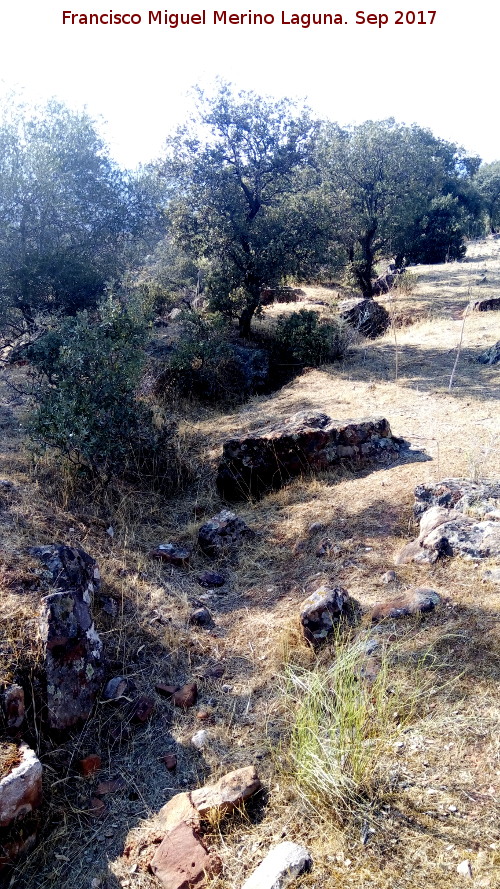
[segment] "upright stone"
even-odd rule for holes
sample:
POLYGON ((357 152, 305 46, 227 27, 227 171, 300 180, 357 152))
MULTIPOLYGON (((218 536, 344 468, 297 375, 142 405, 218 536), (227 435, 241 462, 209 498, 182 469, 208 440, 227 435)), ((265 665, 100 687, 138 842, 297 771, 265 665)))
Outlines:
POLYGON ((40 628, 45 654, 48 723, 51 728, 60 730, 68 728, 86 719, 90 714, 104 678, 102 643, 95 629, 88 605, 79 591, 55 592, 42 599, 40 628))

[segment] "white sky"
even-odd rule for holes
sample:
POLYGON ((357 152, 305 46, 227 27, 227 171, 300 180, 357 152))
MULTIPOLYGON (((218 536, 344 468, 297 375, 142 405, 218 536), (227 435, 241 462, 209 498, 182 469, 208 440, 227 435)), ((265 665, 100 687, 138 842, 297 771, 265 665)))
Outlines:
POLYGON ((102 130, 114 157, 122 164, 130 167, 158 156, 168 133, 184 118, 190 109, 189 88, 196 83, 209 86, 218 74, 238 86, 268 95, 306 98, 315 113, 344 124, 394 116, 398 121, 430 127, 436 135, 458 143, 487 161, 500 159, 499 86, 500 3, 490 0, 431 0, 426 4, 437 9, 434 25, 394 25, 396 9, 419 11, 423 3, 380 0, 338 0, 338 4, 269 0, 248 4, 183 0, 169 7, 150 0, 107 0, 34 0, 3 0, 0 10, 0 91, 13 87, 24 89, 25 98, 40 100, 55 96, 74 108, 85 106, 92 116, 102 118, 102 130), (135 12, 142 15, 142 25, 62 25, 62 10, 77 12, 135 12), (147 24, 148 10, 166 9, 170 12, 198 12, 205 8, 209 24, 181 26, 175 30, 163 25, 147 24), (276 25, 212 25, 213 10, 274 13, 276 25), (339 12, 349 24, 302 27, 281 24, 282 9, 288 19, 293 12, 339 12), (388 14, 390 23, 382 27, 355 24, 356 11, 388 14))

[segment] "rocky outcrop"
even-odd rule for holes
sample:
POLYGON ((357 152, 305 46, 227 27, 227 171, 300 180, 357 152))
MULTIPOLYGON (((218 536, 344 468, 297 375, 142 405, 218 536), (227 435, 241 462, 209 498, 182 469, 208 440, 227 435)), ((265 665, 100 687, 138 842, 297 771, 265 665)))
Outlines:
POLYGON ((381 336, 386 332, 390 325, 390 316, 386 309, 373 299, 366 299, 362 298, 343 301, 339 306, 340 318, 342 320, 364 336, 371 339, 381 336))
POLYGON ((307 641, 314 643, 324 641, 333 630, 341 618, 350 612, 350 600, 348 592, 343 587, 336 587, 331 589, 325 588, 320 588, 311 594, 300 606, 300 621, 304 635, 307 641))
POLYGON ((442 556, 460 556, 471 559, 481 559, 500 556, 500 482, 474 482, 458 479, 447 479, 435 484, 418 486, 415 490, 414 514, 420 518, 420 533, 417 539, 407 544, 396 556, 396 564, 401 565, 411 562, 424 563, 433 563, 442 556))
POLYGON ((500 482, 483 481, 475 482, 458 478, 448 478, 436 483, 416 486, 415 491, 414 514, 416 518, 420 519, 424 512, 434 505, 447 510, 454 509, 458 512, 472 516, 485 517, 498 509, 500 514, 500 482))
POLYGON ((270 490, 279 488, 290 479, 304 473, 324 471, 344 463, 351 467, 363 467, 370 463, 386 464, 397 459, 407 446, 407 442, 393 436, 388 421, 382 418, 371 418, 356 420, 334 421, 322 413, 312 414, 300 412, 284 422, 261 432, 228 441, 224 444, 222 460, 218 469, 217 486, 222 498, 231 501, 244 499, 249 496, 258 497, 270 490))
POLYGON ((198 534, 198 544, 203 553, 211 558, 221 557, 240 545, 244 540, 255 537, 255 532, 247 526, 245 522, 229 510, 223 510, 200 527, 198 534))

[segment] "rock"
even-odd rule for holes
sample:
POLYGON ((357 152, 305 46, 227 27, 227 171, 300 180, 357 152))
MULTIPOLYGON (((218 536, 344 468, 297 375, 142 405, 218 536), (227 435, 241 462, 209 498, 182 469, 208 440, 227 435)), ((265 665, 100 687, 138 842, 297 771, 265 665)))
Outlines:
POLYGON ((103 695, 103 699, 107 701, 116 700, 126 696, 135 689, 135 683, 124 676, 118 676, 109 680, 105 687, 103 695))
POLYGON ((47 695, 47 720, 50 728, 62 730, 88 719, 98 695, 104 675, 103 649, 101 640, 94 627, 90 611, 90 591, 88 586, 73 591, 55 592, 43 598, 41 604, 40 634, 45 651, 46 687, 47 695))
POLYGON ((7 727, 8 731, 14 731, 18 729, 22 726, 25 716, 25 710, 24 691, 20 685, 12 685, 5 690, 2 703, 7 727))
POLYGON ((209 735, 206 730, 202 729, 197 732, 192 736, 191 741, 192 744, 196 749, 201 750, 206 747, 209 742, 209 735))
POLYGON ((396 619, 421 613, 426 613, 434 610, 440 602, 440 597, 434 590, 421 587, 416 587, 409 590, 405 593, 386 602, 379 603, 375 605, 372 611, 372 621, 375 622, 388 618, 396 619))
POLYGON ((325 588, 320 588, 311 594, 300 606, 300 620, 305 638, 311 643, 323 641, 330 633, 343 615, 347 614, 350 601, 348 592, 343 587, 336 587, 331 589, 325 588))
POLYGON ((489 311, 500 311, 500 296, 498 297, 482 298, 471 302, 470 307, 472 311, 480 312, 489 311))
POLYGON ((216 572, 206 571, 198 575, 196 579, 200 586, 207 588, 218 588, 224 585, 226 578, 221 574, 216 572))
POLYGON ((90 799, 87 809, 87 813, 93 817, 98 819, 103 818, 107 811, 106 805, 103 800, 93 795, 90 799))
POLYGON ((209 610, 205 607, 199 607, 192 612, 189 618, 189 623, 194 625, 207 627, 213 625, 213 620, 209 610))
POLYGON ((312 866, 312 859, 307 849, 290 841, 286 841, 274 847, 243 885, 241 889, 284 889, 288 886, 300 875, 310 870, 312 866))
POLYGON ((438 506, 433 506, 424 512, 420 520, 419 540, 424 540, 426 536, 440 526, 450 521, 458 520, 459 521, 464 519, 464 516, 456 510, 452 509, 448 509, 438 506))
POLYGON ((261 788, 261 782, 254 767, 250 766, 236 770, 225 775, 214 784, 205 786, 191 792, 191 801, 202 819, 208 816, 212 810, 216 810, 220 814, 226 813, 241 805, 261 788))
POLYGON ((434 484, 420 485, 415 488, 415 500, 413 510, 416 518, 420 519, 424 512, 433 506, 439 506, 448 510, 453 509, 461 513, 480 518, 493 510, 500 509, 500 482, 473 482, 465 479, 455 478, 448 478, 434 484))
POLYGON ((191 554, 188 549, 179 545, 170 543, 164 543, 157 546, 148 553, 149 557, 161 560, 178 567, 182 567, 188 564, 191 554))
POLYGON ((22 744, 19 749, 20 762, 12 767, 9 773, 0 780, 0 828, 6 828, 16 819, 20 819, 41 805, 42 797, 42 765, 33 750, 27 744, 22 744))
POLYGON ((281 287, 270 287, 264 288, 261 292, 261 305, 268 305, 275 302, 282 303, 297 302, 298 298, 305 297, 305 292, 300 288, 295 288, 283 286, 281 287))
POLYGON ((101 757, 97 754, 91 754, 78 761, 79 770, 84 777, 91 776, 101 769, 102 762, 101 757))
POLYGON ((224 444, 222 460, 218 468, 217 485, 220 495, 227 500, 242 500, 249 496, 258 497, 270 490, 277 489, 292 478, 308 472, 320 472, 346 463, 349 467, 363 467, 372 462, 385 465, 397 459, 407 446, 406 442, 393 436, 388 421, 382 418, 372 418, 335 422, 323 413, 310 414, 301 411, 292 417, 261 432, 228 441, 224 444))
POLYGON ((468 878, 472 878, 473 874, 472 873, 472 868, 470 860, 465 860, 458 864, 456 870, 459 875, 468 878))
POLYGON ((149 721, 155 710, 155 702, 152 698, 145 696, 141 696, 133 702, 131 710, 131 719, 134 723, 143 724, 149 721))
POLYGON ((480 363, 491 366, 500 362, 500 340, 493 345, 478 356, 477 359, 478 363, 480 363))
POLYGON ((419 539, 417 539, 406 544, 396 555, 394 559, 395 565, 398 566, 413 563, 411 562, 433 564, 439 557, 439 553, 424 549, 419 539))
POLYGON ((333 547, 332 541, 328 538, 324 538, 320 543, 315 552, 316 557, 323 557, 329 554, 333 547))
POLYGON ((152 872, 165 889, 199 889, 206 884, 208 878, 221 870, 220 858, 209 853, 196 829, 186 823, 182 822, 168 832, 154 854, 150 867, 152 872))
POLYGON ((167 754, 163 756, 162 755, 161 760, 169 771, 175 771, 177 764, 177 756, 174 754, 167 754))
POLYGON ((449 522, 441 525, 421 540, 422 546, 428 550, 451 556, 459 555, 471 559, 479 559, 500 556, 500 522, 494 521, 472 522, 463 517, 460 521, 449 522))
POLYGON ((55 544, 29 548, 27 552, 41 560, 47 570, 50 585, 57 591, 78 591, 83 601, 90 607, 93 594, 100 591, 101 583, 100 574, 96 561, 81 548, 55 544))
POLYGON ((205 554, 212 558, 220 557, 238 545, 244 540, 255 536, 255 532, 248 527, 244 521, 228 510, 223 510, 200 528, 198 534, 198 545, 205 554))
POLYGON ((390 316, 386 309, 373 299, 362 299, 357 298, 344 301, 339 304, 340 319, 351 326, 365 337, 373 339, 383 335, 390 325, 390 316))
POLYGON ((383 583, 388 584, 396 581, 397 580, 397 576, 395 571, 393 570, 389 570, 382 575, 381 580, 383 583))
POLYGON ((159 683, 155 683, 155 689, 160 695, 165 696, 171 698, 174 694, 180 687, 176 685, 162 683, 158 682, 159 683))
POLYGON ((231 344, 231 358, 228 370, 233 381, 237 380, 242 396, 264 391, 269 375, 269 355, 265 350, 245 347, 238 344, 231 344))
POLYGON ((125 788, 126 784, 123 778, 117 778, 111 780, 99 782, 95 791, 95 796, 103 796, 115 793, 125 788))
POLYGON ((175 691, 172 697, 172 700, 175 706, 186 709, 192 706, 196 703, 198 696, 197 682, 192 682, 186 684, 179 689, 175 691))
POLYGON ((199 827, 200 823, 200 817, 191 800, 191 795, 188 791, 174 795, 160 810, 158 817, 161 828, 165 830, 170 830, 174 828, 179 824, 184 822, 194 827, 199 827))
POLYGON ((483 572, 482 579, 485 582, 489 582, 495 584, 500 584, 500 567, 498 568, 494 568, 483 572))

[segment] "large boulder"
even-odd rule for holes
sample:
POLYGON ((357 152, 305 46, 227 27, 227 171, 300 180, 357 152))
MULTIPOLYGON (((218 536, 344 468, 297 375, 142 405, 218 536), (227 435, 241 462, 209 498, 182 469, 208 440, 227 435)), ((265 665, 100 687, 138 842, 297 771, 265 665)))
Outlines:
POLYGON ((373 299, 352 299, 344 301, 339 304, 340 318, 364 336, 368 338, 373 339, 383 335, 390 325, 390 316, 386 309, 373 299))
POLYGON ((393 436, 388 421, 382 418, 371 418, 356 420, 334 421, 321 412, 313 415, 304 412, 300 412, 289 419, 261 432, 228 441, 224 444, 222 460, 218 468, 217 485, 221 497, 230 501, 245 499, 249 496, 260 496, 267 491, 279 488, 290 479, 310 471, 320 472, 342 464, 361 468, 371 462, 386 464, 397 459, 407 446, 407 442, 393 436))

